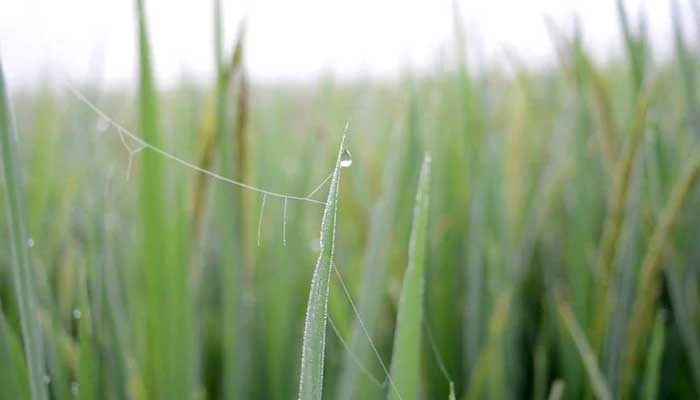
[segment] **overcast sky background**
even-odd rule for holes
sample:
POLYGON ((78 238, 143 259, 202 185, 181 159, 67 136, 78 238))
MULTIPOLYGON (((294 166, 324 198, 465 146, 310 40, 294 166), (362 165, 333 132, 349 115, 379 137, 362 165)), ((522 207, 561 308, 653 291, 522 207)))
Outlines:
MULTIPOLYGON (((452 49, 454 36, 453 0, 359 0, 345 1, 323 0, 223 0, 226 42, 231 48, 241 18, 246 16, 248 24, 246 64, 254 79, 268 81, 291 80, 312 80, 329 75, 341 78, 368 77, 391 77, 408 65, 417 70, 431 70, 452 49)), ((11 87, 30 86, 47 78, 53 79, 90 80, 99 76, 110 85, 133 85, 136 68, 133 0, 0 0, 0 55, 11 87)), ((621 37, 616 17, 614 0, 460 0, 459 5, 473 53, 477 47, 483 60, 497 61, 507 48, 532 64, 546 64, 554 51, 543 20, 543 15, 549 15, 562 26, 570 26, 573 14, 580 17, 589 46, 599 58, 605 59, 620 51, 621 37)), ((212 76, 212 8, 210 0, 148 0, 147 5, 151 42, 158 81, 161 86, 173 85, 183 77, 205 79, 212 76)), ((642 9, 649 17, 649 29, 655 46, 662 55, 671 48, 670 12, 668 0, 626 0, 631 16, 637 16, 642 9)), ((687 0, 679 0, 691 35, 696 33, 687 0)))

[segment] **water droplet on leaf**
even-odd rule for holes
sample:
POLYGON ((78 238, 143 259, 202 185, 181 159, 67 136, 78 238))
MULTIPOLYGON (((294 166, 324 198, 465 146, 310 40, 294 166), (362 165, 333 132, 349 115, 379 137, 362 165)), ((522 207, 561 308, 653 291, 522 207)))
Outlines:
POLYGON ((352 162, 352 156, 350 152, 346 149, 343 149, 342 154, 341 152, 340 165, 343 169, 344 168, 351 166, 352 162))
POLYGON ((74 309, 72 312, 72 314, 73 318, 77 320, 81 318, 81 311, 78 309, 74 309))

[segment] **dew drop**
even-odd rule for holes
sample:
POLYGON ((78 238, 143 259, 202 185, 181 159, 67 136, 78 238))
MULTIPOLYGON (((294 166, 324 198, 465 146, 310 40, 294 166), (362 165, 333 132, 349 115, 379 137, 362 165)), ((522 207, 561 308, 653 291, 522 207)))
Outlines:
POLYGON ((43 382, 45 385, 49 385, 51 382, 51 377, 47 374, 46 373, 43 377, 43 382))
POLYGON ((352 164, 352 156, 350 152, 345 148, 344 148, 341 154, 340 161, 340 165, 342 168, 346 168, 351 166, 352 164))
POLYGON ((80 310, 78 309, 73 309, 72 314, 73 318, 77 320, 81 318, 82 314, 80 310))
POLYGON ((33 248, 35 246, 35 242, 32 237, 28 238, 27 243, 27 244, 29 248, 33 248))

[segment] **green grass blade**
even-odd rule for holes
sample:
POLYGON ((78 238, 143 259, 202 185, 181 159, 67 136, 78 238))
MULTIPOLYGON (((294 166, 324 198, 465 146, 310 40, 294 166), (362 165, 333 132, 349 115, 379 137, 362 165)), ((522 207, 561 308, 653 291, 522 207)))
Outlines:
POLYGON ((685 105, 691 129, 696 137, 700 139, 700 116, 697 111, 698 107, 696 68, 695 62, 692 55, 689 51, 685 41, 685 35, 681 19, 681 12, 678 0, 671 0, 671 12, 676 54, 678 62, 682 75, 682 84, 685 97, 685 105))
POLYGON ((613 398, 611 391, 598 364, 597 358, 586 338, 584 333, 576 320, 574 315, 569 305, 560 301, 559 308, 559 314, 570 334, 578 350, 587 372, 593 389, 597 397, 602 400, 612 400, 613 398))
POLYGON ((623 0, 616 0, 616 7, 619 24, 622 30, 630 66, 630 72, 632 76, 632 82, 635 90, 634 97, 641 91, 645 72, 645 50, 644 43, 641 38, 634 34, 630 25, 629 17, 623 0))
POLYGON ((388 398, 392 400, 401 400, 418 399, 419 393, 419 381, 422 325, 425 284, 425 266, 427 241, 428 212, 430 180, 430 159, 427 155, 424 160, 419 180, 414 211, 413 225, 409 247, 408 266, 404 276, 403 286, 400 297, 394 342, 391 369, 391 376, 395 386, 390 388, 388 398))
POLYGON ((467 389, 463 396, 463 400, 477 400, 485 397, 490 398, 503 398, 503 388, 497 387, 486 388, 488 379, 494 377, 500 379, 500 368, 499 358, 503 357, 502 350, 506 326, 510 316, 512 305, 511 303, 512 295, 510 291, 506 290, 499 295, 488 322, 488 331, 485 345, 470 373, 467 389))
POLYGON ((28 399, 28 394, 26 391, 26 365, 21 355, 20 345, 10 330, 0 306, 0 366, 3 366, 0 370, 0 400, 28 399))
MULTIPOLYGON (((248 326, 249 310, 245 301, 245 293, 251 291, 246 282, 250 276, 245 269, 250 269, 249 256, 250 249, 246 240, 248 221, 245 198, 241 189, 230 187, 216 187, 214 194, 214 214, 219 222, 215 224, 216 235, 221 238, 221 257, 223 289, 223 386, 222 391, 224 398, 244 398, 250 396, 250 353, 248 349, 252 341, 248 326)), ((232 57, 237 58, 227 64, 224 56, 223 33, 223 12, 221 0, 214 0, 214 23, 216 78, 214 93, 215 104, 214 115, 214 143, 219 170, 225 175, 245 181, 245 141, 243 128, 239 123, 235 138, 230 121, 231 113, 231 105, 229 93, 231 79, 235 73, 242 71, 243 34, 240 32, 232 57)))
POLYGON ((595 296, 596 305, 591 338, 593 347, 596 351, 602 348, 609 321, 609 317, 612 300, 610 294, 610 287, 614 284, 615 271, 615 261, 618 253, 620 238, 626 215, 626 206, 630 193, 631 179, 640 146, 642 142, 647 121, 647 114, 651 103, 654 86, 650 85, 639 97, 638 102, 627 141, 621 155, 614 168, 612 185, 608 202, 608 210, 600 241, 596 266, 596 270, 600 276, 600 282, 597 286, 597 292, 595 296))
MULTIPOLYGON (((165 380, 167 367, 162 364, 166 356, 164 347, 166 334, 162 322, 167 314, 163 314, 161 301, 164 297, 162 269, 167 260, 163 258, 167 244, 165 240, 164 183, 162 162, 154 152, 145 151, 142 158, 142 169, 141 186, 139 191, 143 238, 141 253, 141 267, 143 275, 144 289, 145 325, 142 334, 145 341, 143 368, 143 379, 148 397, 156 399, 165 397, 167 384, 165 380)), ((157 120, 157 107, 151 67, 149 44, 143 0, 137 0, 139 61, 139 108, 140 130, 145 140, 157 146, 162 145, 157 120)))
POLYGON ((345 132, 342 137, 323 215, 320 233, 320 253, 313 273, 305 320, 302 349, 299 394, 298 399, 303 400, 322 400, 324 359, 329 290, 335 240, 337 203, 341 168, 340 164, 346 136, 345 132))
MULTIPOLYGON (((370 336, 374 337, 377 333, 386 289, 390 254, 385 243, 392 241, 392 233, 396 230, 403 231, 397 227, 403 208, 402 194, 411 192, 406 197, 412 197, 416 178, 414 163, 414 153, 417 160, 419 143, 416 129, 412 128, 405 131, 399 127, 393 133, 389 146, 393 150, 387 155, 381 180, 382 192, 377 204, 373 207, 363 261, 363 269, 357 302, 359 313, 370 336)), ((375 387, 369 386, 353 360, 352 353, 365 365, 377 364, 364 330, 356 319, 352 326, 352 331, 348 344, 349 349, 345 357, 334 398, 341 400, 352 400, 358 397, 379 396, 384 393, 375 387)))
MULTIPOLYGON (((145 318, 143 330, 143 377, 148 397, 153 399, 187 397, 192 396, 192 363, 190 359, 189 333, 190 329, 188 275, 185 265, 186 257, 182 257, 180 245, 181 235, 180 228, 183 214, 169 205, 177 202, 167 198, 169 192, 164 167, 164 160, 155 151, 145 150, 141 156, 140 206, 142 241, 140 272, 143 278, 145 318)), ((137 0, 139 60, 139 106, 140 130, 144 140, 154 146, 161 146, 161 137, 158 118, 158 103, 152 68, 144 1, 137 0)))
POLYGON ((548 400, 561 400, 563 397, 565 389, 565 385, 563 381, 561 380, 557 380, 552 384, 548 398, 548 400))
POLYGON ((27 232, 25 203, 19 153, 16 133, 6 90, 4 76, 0 61, 0 153, 2 157, 3 185, 5 194, 6 212, 9 231, 9 242, 12 268, 11 273, 18 305, 21 329, 28 372, 31 397, 35 400, 42 400, 47 398, 47 391, 43 381, 45 370, 42 343, 41 332, 37 318, 39 314, 34 289, 34 281, 28 249, 27 241, 29 236, 27 232))
POLYGON ((644 400, 655 400, 658 396, 658 392, 662 358, 663 354, 665 338, 665 323, 666 321, 665 314, 662 310, 657 313, 646 363, 646 367, 642 392, 644 400))
POLYGON ((685 164, 683 172, 674 185, 667 204, 661 213, 658 223, 650 240, 639 271, 635 301, 627 328, 628 336, 623 373, 623 391, 632 390, 633 382, 636 376, 640 355, 639 350, 647 335, 643 335, 651 328, 653 312, 661 287, 661 270, 663 266, 662 261, 665 249, 672 236, 674 226, 687 200, 693 191, 700 175, 700 151, 695 150, 685 164))
POLYGON ((679 269, 680 266, 678 262, 674 262, 671 268, 664 268, 665 277, 668 282, 669 293, 673 312, 673 319, 679 330, 679 334, 686 349, 694 384, 696 389, 696 393, 700 393, 700 330, 688 316, 692 315, 689 311, 688 299, 686 297, 684 289, 685 289, 681 271, 679 269))
POLYGON ((97 389, 99 373, 99 359, 97 358, 96 343, 93 330, 93 319, 89 304, 87 285, 87 275, 84 268, 79 268, 77 283, 78 299, 79 308, 72 311, 72 318, 76 321, 78 333, 79 359, 76 387, 71 387, 74 397, 77 389, 77 399, 84 400, 90 400, 98 398, 97 389))

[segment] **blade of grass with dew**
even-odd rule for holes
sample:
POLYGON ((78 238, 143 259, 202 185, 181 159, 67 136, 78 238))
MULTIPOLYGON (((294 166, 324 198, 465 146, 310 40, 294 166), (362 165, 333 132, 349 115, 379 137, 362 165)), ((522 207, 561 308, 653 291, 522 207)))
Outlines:
POLYGON ((338 194, 341 171, 341 156, 344 150, 346 131, 342 137, 322 219, 320 234, 320 253, 312 276, 304 327, 298 400, 321 400, 323 389, 323 377, 328 301, 330 282, 335 240, 338 194))
POLYGON ((655 321, 645 367, 645 371, 642 390, 642 398, 645 400, 653 400, 658 398, 658 392, 660 379, 661 365, 663 354, 665 338, 665 327, 666 319, 664 310, 660 310, 657 314, 655 321))
POLYGON ((686 162, 682 173, 674 185, 667 203, 660 215, 658 224, 655 229, 640 267, 635 300, 627 330, 628 337, 622 381, 623 397, 631 393, 633 382, 637 372, 638 362, 640 356, 639 351, 647 335, 642 334, 650 328, 653 309, 660 291, 662 262, 665 247, 671 239, 674 225, 687 199, 692 192, 700 174, 700 151, 695 150, 691 155, 690 159, 686 162))
POLYGON ((390 373, 394 384, 389 390, 388 399, 393 400, 405 400, 418 399, 420 380, 421 329, 422 325, 425 284, 425 270, 430 180, 430 156, 425 156, 422 166, 416 196, 412 231, 409 245, 408 266, 405 272, 399 303, 390 373))
POLYGON ((18 138, 10 108, 2 65, 0 60, 0 152, 2 159, 3 182, 6 212, 9 231, 9 242, 12 268, 11 273, 13 279, 14 289, 18 304, 22 336, 28 372, 30 393, 33 400, 45 400, 48 395, 44 380, 45 369, 42 342, 38 318, 39 312, 34 290, 34 279, 28 249, 28 239, 25 204, 19 151, 17 142, 18 138))
POLYGON ((585 335, 575 318, 573 312, 568 304, 563 301, 559 301, 558 307, 560 316, 563 321, 577 348, 585 366, 594 392, 599 399, 604 400, 612 400, 613 398, 608 385, 598 364, 596 356, 591 347, 586 339, 585 335))

